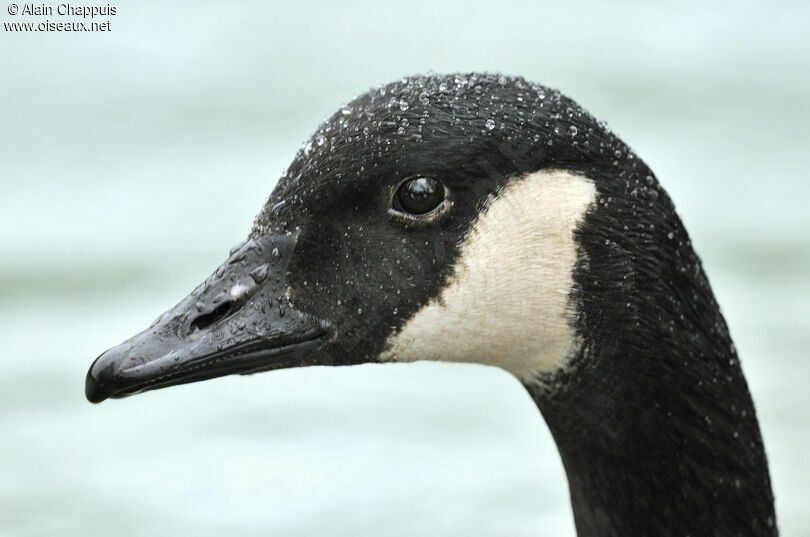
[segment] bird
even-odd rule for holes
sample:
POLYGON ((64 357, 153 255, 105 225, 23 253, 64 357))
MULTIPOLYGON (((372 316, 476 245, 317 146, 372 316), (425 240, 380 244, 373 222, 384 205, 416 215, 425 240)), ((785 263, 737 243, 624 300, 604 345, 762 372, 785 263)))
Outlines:
POLYGON ((766 454, 754 407, 733 341, 700 261, 672 201, 647 164, 604 123, 556 89, 498 73, 453 73, 410 76, 366 91, 340 108, 302 145, 257 216, 249 234, 207 280, 145 330, 97 357, 86 374, 85 395, 91 403, 231 374, 247 374, 294 367, 430 360, 484 364, 504 369, 516 377, 534 400, 556 443, 566 473, 575 526, 579 536, 778 536, 766 454))

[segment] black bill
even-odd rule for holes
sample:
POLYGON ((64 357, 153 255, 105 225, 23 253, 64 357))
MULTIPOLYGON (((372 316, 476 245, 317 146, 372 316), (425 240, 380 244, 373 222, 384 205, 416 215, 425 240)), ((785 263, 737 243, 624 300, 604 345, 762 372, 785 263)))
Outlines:
POLYGON ((202 284, 176 306, 159 317, 151 327, 99 356, 92 365, 86 377, 86 398, 95 404, 111 397, 118 398, 149 390, 208 379, 235 373, 246 374, 273 369, 314 364, 313 352, 328 337, 325 323, 291 307, 287 295, 286 268, 295 240, 293 235, 264 235, 250 239, 233 250, 229 258, 202 284))

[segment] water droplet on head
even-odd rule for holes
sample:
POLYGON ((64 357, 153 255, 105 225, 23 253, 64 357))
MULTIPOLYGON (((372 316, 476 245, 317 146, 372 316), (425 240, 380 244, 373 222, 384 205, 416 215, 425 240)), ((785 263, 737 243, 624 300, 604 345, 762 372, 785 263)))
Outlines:
POLYGON ((408 110, 409 108, 409 104, 408 102, 404 100, 400 100, 399 105, 400 110, 403 111, 403 112, 408 110))
POLYGON ((243 295, 249 290, 249 286, 242 283, 238 283, 230 288, 230 295, 235 298, 239 298, 243 295))
POLYGON ((250 276, 257 284, 262 282, 265 278, 267 274, 268 270, 268 264, 262 264, 252 270, 249 274, 250 276))
POLYGON ((488 119, 485 124, 487 129, 489 130, 493 130, 494 129, 496 125, 494 120, 492 119, 488 119))
POLYGON ((280 209, 285 205, 286 205, 286 201, 285 200, 281 200, 281 201, 273 205, 270 212, 274 215, 277 214, 280 209))
POLYGON ((229 256, 231 256, 243 246, 246 244, 247 240, 244 241, 235 245, 231 248, 229 252, 229 256))

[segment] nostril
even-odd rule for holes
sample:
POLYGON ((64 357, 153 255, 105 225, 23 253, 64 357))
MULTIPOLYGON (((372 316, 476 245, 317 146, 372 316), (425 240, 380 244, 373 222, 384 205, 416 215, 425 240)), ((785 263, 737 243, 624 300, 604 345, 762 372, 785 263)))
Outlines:
POLYGON ((193 332, 199 330, 203 330, 215 323, 225 318, 236 309, 234 301, 226 301, 210 312, 196 317, 190 324, 190 330, 193 332))

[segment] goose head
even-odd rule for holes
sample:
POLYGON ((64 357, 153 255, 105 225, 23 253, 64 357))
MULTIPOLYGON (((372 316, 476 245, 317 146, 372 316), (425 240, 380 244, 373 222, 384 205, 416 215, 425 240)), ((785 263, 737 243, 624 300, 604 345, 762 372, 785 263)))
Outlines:
POLYGON ((479 363, 504 368, 520 380, 540 408, 558 445, 567 472, 577 528, 581 535, 706 534, 772 535, 776 533, 767 467, 754 411, 733 345, 700 263, 672 203, 647 165, 604 124, 558 91, 513 77, 472 74, 410 77, 366 92, 335 112, 300 149, 256 219, 250 235, 208 279, 144 331, 98 357, 87 374, 86 397, 93 402, 236 373, 245 374, 290 367, 427 360, 479 363))

